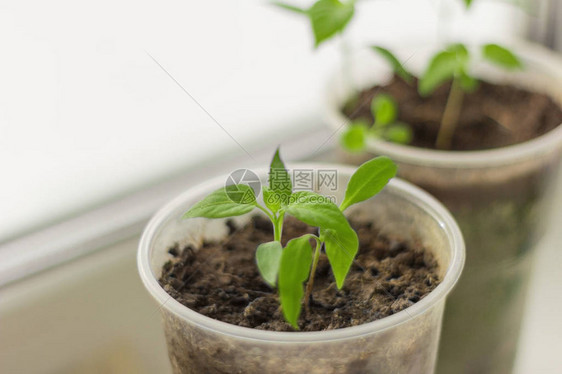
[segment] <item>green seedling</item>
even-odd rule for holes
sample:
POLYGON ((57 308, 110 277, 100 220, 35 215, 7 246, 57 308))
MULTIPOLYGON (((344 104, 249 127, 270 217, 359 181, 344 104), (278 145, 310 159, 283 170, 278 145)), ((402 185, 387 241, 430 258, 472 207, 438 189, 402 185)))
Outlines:
POLYGON ((349 23, 353 16, 355 11, 355 0, 342 1, 338 0, 317 0, 310 8, 305 9, 279 2, 273 2, 273 4, 291 12, 303 15, 309 18, 315 40, 315 47, 328 40, 337 34, 342 33, 349 23))
POLYGON ((397 120, 398 107, 395 101, 390 95, 380 94, 371 100, 371 112, 374 119, 373 123, 369 125, 364 119, 355 120, 348 126, 342 135, 341 140, 342 146, 349 151, 354 152, 359 152, 365 149, 367 137, 378 138, 401 144, 406 144, 410 142, 412 138, 412 131, 410 126, 397 120))
MULTIPOLYGON (((478 80, 470 74, 470 68, 472 56, 464 44, 457 43, 448 46, 444 49, 437 52, 431 59, 427 68, 418 80, 418 92, 423 97, 429 96, 439 87, 448 82, 452 82, 435 144, 437 149, 450 149, 453 137, 462 107, 464 95, 475 90, 478 86, 478 80)), ((523 65, 517 56, 506 48, 496 44, 486 44, 481 47, 482 56, 488 62, 507 70, 523 69, 523 65)), ((395 73, 411 84, 414 76, 404 68, 390 51, 380 47, 372 47, 388 61, 395 73)))
MULTIPOLYGON (((425 72, 420 78, 418 88, 420 95, 427 96, 434 92, 437 88, 446 82, 452 82, 436 141, 436 149, 450 149, 454 133, 460 114, 465 93, 474 91, 478 85, 478 80, 469 73, 469 69, 472 57, 467 48, 462 44, 453 44, 435 54, 425 72)), ((485 60, 507 70, 521 69, 523 66, 520 60, 510 51, 506 48, 495 44, 487 44, 482 47, 482 55, 485 60)))
POLYGON ((252 188, 243 184, 236 184, 222 188, 212 193, 196 204, 185 213, 184 218, 202 217, 207 218, 223 218, 244 215, 256 209, 261 210, 271 221, 274 232, 272 241, 260 244, 256 250, 256 263, 264 282, 278 289, 282 310, 285 318, 296 330, 303 303, 306 311, 311 297, 316 269, 322 249, 326 252, 338 288, 341 289, 358 250, 358 238, 344 214, 345 210, 352 205, 368 199, 380 192, 397 171, 396 165, 387 157, 377 157, 361 165, 351 177, 347 186, 344 198, 339 207, 329 198, 311 191, 293 191, 291 180, 277 149, 270 166, 269 185, 262 188, 263 205, 258 201, 252 188), (281 242, 284 218, 288 214, 309 225, 318 228, 318 235, 308 234, 289 240, 283 249, 281 242))

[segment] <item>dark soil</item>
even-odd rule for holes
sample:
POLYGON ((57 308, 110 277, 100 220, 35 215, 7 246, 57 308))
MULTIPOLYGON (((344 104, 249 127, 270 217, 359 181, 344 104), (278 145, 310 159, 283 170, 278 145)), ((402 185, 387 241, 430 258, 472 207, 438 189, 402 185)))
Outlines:
MULTIPOLYGON (((423 248, 407 244, 395 238, 385 237, 369 223, 351 222, 360 239, 359 253, 342 290, 338 291, 326 257, 322 254, 316 276, 309 314, 302 313, 299 325, 302 331, 329 330, 362 324, 389 316, 402 310, 419 301, 439 284, 440 280, 437 274, 438 266, 431 253, 423 248)), ((253 217, 251 223, 238 230, 230 223, 231 233, 222 243, 205 243, 199 251, 189 247, 181 249, 176 245, 168 250, 175 258, 164 265, 160 283, 169 294, 184 305, 206 316, 232 324, 266 330, 283 331, 293 331, 292 327, 284 321, 276 292, 263 282, 255 265, 254 252, 259 243, 271 241, 273 234, 270 222, 260 217, 253 217)), ((290 217, 285 221, 283 243, 292 238, 315 231, 306 225, 290 217)))
MULTIPOLYGON (((511 85, 503 85, 481 82, 477 90, 464 96, 463 105, 452 146, 452 150, 474 150, 496 148, 524 142, 544 134, 553 129, 562 123, 562 109, 547 95, 528 91, 511 85)), ((425 148, 435 148, 435 142, 449 92, 450 84, 443 85, 427 98, 420 97, 417 91, 417 80, 412 86, 396 75, 387 85, 379 86, 360 92, 358 96, 349 102, 343 110, 350 119, 366 118, 371 124, 373 120, 370 110, 370 103, 374 96, 383 93, 389 94, 397 101, 399 108, 399 120, 412 126, 414 133, 413 146, 425 148)))

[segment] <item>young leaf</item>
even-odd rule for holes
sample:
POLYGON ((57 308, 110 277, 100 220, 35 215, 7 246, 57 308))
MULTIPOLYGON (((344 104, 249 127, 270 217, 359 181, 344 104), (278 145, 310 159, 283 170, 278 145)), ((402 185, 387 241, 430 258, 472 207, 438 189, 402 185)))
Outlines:
POLYGON ((297 13, 302 14, 306 14, 306 10, 298 7, 287 4, 280 2, 272 2, 272 5, 274 5, 283 9, 297 13))
POLYGON ((411 142, 413 135, 411 128, 406 124, 398 123, 391 126, 385 131, 384 135, 385 139, 398 144, 407 144, 411 142))
POLYGON ((349 224, 346 218, 338 207, 325 196, 309 191, 297 191, 291 197, 291 202, 286 208, 286 213, 291 215, 309 225, 315 227, 338 230, 342 228, 346 228, 349 224))
POLYGON ((286 169, 284 164, 280 157, 279 148, 278 148, 271 162, 270 168, 269 181, 269 187, 272 192, 279 195, 275 197, 282 202, 286 202, 292 191, 292 184, 289 173, 286 169))
POLYGON ((506 69, 511 69, 511 70, 523 68, 523 65, 519 58, 512 52, 506 48, 496 44, 488 44, 483 46, 482 51, 484 57, 489 61, 506 69))
POLYGON ((381 94, 372 99, 371 105, 371 111, 375 119, 375 125, 378 127, 386 126, 392 123, 396 120, 397 114, 397 106, 394 100, 390 95, 385 94, 381 94))
POLYGON ((452 52, 456 53, 457 57, 459 61, 459 66, 460 66, 464 67, 468 62, 469 58, 469 54, 468 50, 464 44, 460 43, 455 43, 448 46, 447 46, 446 50, 452 52))
POLYGON ((268 209, 275 213, 279 210, 281 206, 281 202, 278 194, 273 191, 268 187, 266 186, 262 186, 263 199, 265 204, 268 209))
POLYGON ((398 60, 396 56, 387 49, 379 46, 372 46, 373 50, 377 52, 390 64, 393 69, 394 73, 401 77, 406 82, 411 84, 413 81, 413 75, 405 69, 402 63, 398 60))
POLYGON ((307 12, 311 22, 315 39, 315 47, 317 47, 323 42, 327 40, 339 32, 343 31, 353 16, 354 12, 354 1, 341 2, 340 0, 317 0, 307 12))
POLYGON ((418 90, 421 96, 426 96, 432 93, 435 89, 446 81, 454 79, 461 72, 466 70, 469 59, 468 51, 464 45, 460 44, 455 44, 448 47, 447 49, 436 54, 431 61, 426 71, 420 79, 418 90))
POLYGON ((397 170, 397 166, 392 160, 385 156, 380 156, 364 163, 359 167, 351 177, 347 187, 345 197, 340 206, 340 210, 343 211, 353 204, 366 200, 375 195, 383 189, 391 178, 395 177, 397 170))
POLYGON ((429 67, 420 79, 418 89, 421 96, 426 96, 430 94, 439 86, 446 81, 453 79, 458 69, 458 63, 456 53, 449 51, 442 51, 435 56, 430 63, 429 67))
POLYGON ((206 218, 222 218, 243 215, 253 210, 256 205, 256 200, 254 192, 252 188, 246 185, 240 184, 236 184, 223 187, 210 194, 190 208, 184 215, 183 218, 205 217, 206 218))
POLYGON ((342 227, 337 230, 329 229, 320 229, 320 237, 324 240, 325 250, 335 278, 338 289, 342 288, 346 277, 358 251, 359 244, 356 232, 348 224, 346 227, 342 227))
POLYGON ((326 252, 336 280, 337 286, 341 288, 358 249, 358 240, 357 235, 350 225, 343 213, 335 204, 328 200, 324 196, 308 191, 300 191, 293 194, 291 198, 292 202, 287 207, 286 212, 311 226, 319 227, 321 236, 325 239, 326 252))
POLYGON ((298 329, 297 321, 301 310, 301 302, 303 295, 303 284, 308 278, 312 262, 312 248, 309 242, 310 235, 303 235, 305 236, 290 240, 282 252, 280 266, 278 283, 282 309, 286 320, 296 329, 298 329))
POLYGON ((351 152, 359 152, 365 149, 365 139, 368 128, 364 122, 359 121, 353 123, 346 127, 340 139, 342 147, 351 152))
POLYGON ((281 243, 277 241, 273 241, 271 242, 263 243, 259 245, 256 251, 256 257, 257 265, 261 275, 267 283, 274 287, 276 285, 281 259, 282 251, 283 251, 281 243))

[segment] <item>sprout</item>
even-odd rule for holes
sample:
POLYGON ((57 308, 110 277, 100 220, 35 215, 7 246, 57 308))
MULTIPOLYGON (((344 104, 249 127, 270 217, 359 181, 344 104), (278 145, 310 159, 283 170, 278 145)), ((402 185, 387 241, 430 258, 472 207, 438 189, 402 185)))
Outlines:
POLYGON ((409 125, 402 122, 397 121, 398 109, 396 102, 390 95, 380 94, 371 100, 371 111, 374 121, 370 126, 365 120, 361 119, 353 121, 346 129, 341 137, 341 143, 344 148, 351 152, 359 152, 365 149, 367 136, 369 136, 401 144, 406 144, 410 142, 413 136, 412 131, 409 125))
POLYGON ((342 288, 345 280, 359 247, 358 237, 343 212, 350 206, 368 199, 380 192, 396 174, 397 167, 388 157, 377 157, 361 165, 351 177, 347 186, 344 199, 339 207, 326 197, 310 191, 301 191, 293 192, 288 172, 281 159, 278 148, 270 165, 269 185, 262 188, 265 207, 258 202, 252 188, 243 184, 230 185, 215 191, 193 206, 184 214, 184 218, 202 217, 209 218, 223 218, 246 214, 258 208, 271 220, 274 230, 273 241, 260 244, 256 250, 256 263, 263 280, 272 287, 277 287, 285 319, 297 330, 303 300, 306 308, 310 299, 316 269, 322 247, 325 250, 338 288, 342 288), (289 240, 284 249, 281 243, 284 215, 290 215, 311 226, 318 228, 318 235, 308 234, 289 240), (307 281, 306 292, 302 287, 307 281))

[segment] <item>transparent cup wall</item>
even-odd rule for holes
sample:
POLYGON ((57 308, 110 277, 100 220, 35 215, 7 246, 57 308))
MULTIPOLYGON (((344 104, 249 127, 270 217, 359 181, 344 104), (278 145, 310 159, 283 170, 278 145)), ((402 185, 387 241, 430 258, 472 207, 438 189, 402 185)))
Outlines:
POLYGON ((559 166, 560 151, 553 151, 540 157, 499 167, 459 169, 433 168, 401 164, 401 175, 438 197, 451 211, 461 228, 467 245, 467 259, 465 271, 456 288, 449 297, 445 315, 438 373, 510 373, 514 361, 527 290, 532 268, 535 249, 546 227, 545 221, 556 172, 559 166))
MULTIPOLYGON (((195 313, 168 296, 157 282, 162 264, 170 258, 166 251, 174 242, 200 244, 202 239, 219 238, 227 234, 224 220, 181 220, 181 216, 189 206, 211 191, 221 186, 224 181, 219 180, 201 188, 193 190, 182 196, 162 210, 147 227, 139 248, 139 269, 145 285, 160 305, 171 363, 175 373, 347 373, 379 372, 384 373, 433 373, 436 357, 445 298, 459 277, 464 259, 464 247, 461 235, 451 217, 435 200, 415 187, 400 181, 394 181, 378 196, 358 206, 349 213, 357 219, 375 221, 385 233, 398 234, 406 240, 423 244, 433 252, 439 263, 442 283, 427 296, 410 308, 384 319, 359 326, 323 332, 280 332, 262 331, 230 325, 195 313)), ((351 171, 345 168, 339 171, 338 178, 340 186, 345 186, 351 171)), ((341 187, 335 194, 341 198, 341 187)), ((242 217, 239 223, 246 221, 249 217, 242 217)), ((308 169, 320 167, 307 165, 308 169)), ((335 192, 323 191, 329 195, 335 192)))

